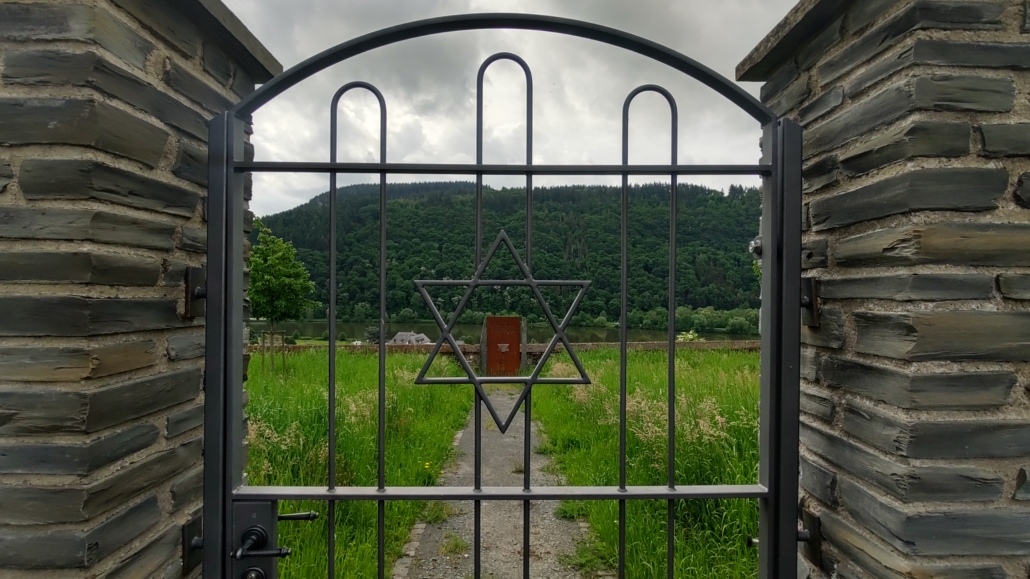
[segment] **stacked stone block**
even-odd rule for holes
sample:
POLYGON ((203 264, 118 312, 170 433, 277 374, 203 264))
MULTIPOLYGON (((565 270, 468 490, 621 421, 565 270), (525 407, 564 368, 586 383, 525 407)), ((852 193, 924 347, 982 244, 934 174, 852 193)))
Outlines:
POLYGON ((62 577, 179 577, 188 573, 181 565, 182 525, 198 515, 201 507, 204 319, 188 317, 184 308, 186 268, 204 265, 206 248, 207 121, 282 69, 219 1, 103 0, 97 1, 0 2, 0 577, 49 577, 58 568, 62 577))
POLYGON ((760 95, 776 111, 804 125, 804 276, 815 278, 822 324, 803 330, 801 440, 803 509, 818 518, 822 545, 805 547, 799 575, 851 578, 1027 578, 1030 559, 1030 486, 1026 481, 1030 450, 1030 103, 1030 9, 1024 0, 808 0, 801 2, 738 68, 739 79, 766 81, 760 95))

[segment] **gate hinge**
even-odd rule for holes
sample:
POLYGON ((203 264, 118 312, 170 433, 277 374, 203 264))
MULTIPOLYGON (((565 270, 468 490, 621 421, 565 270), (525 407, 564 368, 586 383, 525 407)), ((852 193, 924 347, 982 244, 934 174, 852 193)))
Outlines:
POLYGON ((817 568, 822 568, 821 547, 822 534, 821 531, 821 521, 817 515, 806 509, 802 509, 800 515, 801 523, 806 536, 801 547, 802 555, 817 568))
POLYGON ((201 537, 203 526, 203 520, 202 516, 197 516, 182 526, 182 575, 186 576, 202 563, 203 555, 202 551, 203 543, 201 537))
POLYGON ((818 278, 810 277, 806 277, 801 279, 801 307, 802 325, 809 327, 819 327, 819 305, 817 291, 818 278))
POLYGON ((189 318, 203 317, 206 313, 206 300, 207 294, 206 281, 206 267, 189 267, 186 272, 185 285, 185 316, 189 318))

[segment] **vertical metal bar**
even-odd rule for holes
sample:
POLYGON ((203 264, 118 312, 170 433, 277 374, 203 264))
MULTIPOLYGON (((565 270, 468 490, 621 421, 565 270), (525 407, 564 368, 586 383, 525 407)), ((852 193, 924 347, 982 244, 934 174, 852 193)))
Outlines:
MULTIPOLYGON (((763 127, 762 145, 763 163, 773 164, 772 174, 763 180, 761 231, 763 235, 763 245, 761 287, 762 306, 760 312, 761 357, 760 361, 759 456, 759 483, 770 489, 770 497, 774 492, 775 482, 776 450, 774 429, 777 424, 774 414, 776 410, 775 389, 778 382, 780 343, 774 334, 780 323, 779 301, 782 297, 780 291, 780 259, 777 240, 780 235, 778 207, 780 194, 779 181, 782 175, 782 169, 777 161, 779 156, 779 126, 774 122, 763 127)), ((776 501, 768 498, 759 500, 759 579, 777 579, 775 555, 776 501)))
MULTIPOLYGON (((474 448, 474 492, 481 491, 481 475, 482 465, 481 461, 482 441, 481 431, 482 411, 482 402, 481 397, 477 388, 474 398, 474 421, 475 425, 474 448)), ((473 560, 474 566, 474 579, 480 579, 481 575, 481 501, 474 500, 474 556, 473 560)))
MULTIPOLYGON (((328 294, 329 298, 328 319, 329 336, 328 369, 328 423, 329 427, 328 454, 328 490, 335 490, 336 456, 337 441, 336 424, 336 336, 337 298, 336 294, 337 278, 337 174, 331 171, 330 176, 329 203, 329 261, 328 294)), ((335 555, 336 551, 335 530, 336 501, 329 501, 327 523, 328 545, 327 578, 331 579, 335 578, 335 555)), ((339 91, 333 100, 330 115, 330 160, 335 163, 338 159, 338 103, 344 92, 339 91)))
MULTIPOLYGON (((529 491, 531 483, 530 468, 531 446, 531 402, 532 390, 526 393, 525 403, 524 456, 523 475, 524 490, 529 491)), ((523 578, 530 579, 530 561, 531 539, 530 533, 531 517, 531 503, 528 499, 523 504, 523 578)))
MULTIPOLYGON (((532 76, 526 63, 520 62, 526 75, 526 92, 527 96, 526 113, 526 165, 533 165, 533 85, 532 76)), ((526 175, 526 231, 525 235, 526 253, 526 265, 532 272, 532 244, 533 222, 533 175, 526 175)), ((525 470, 528 474, 529 470, 527 463, 525 470)))
POLYGON ((667 500, 667 575, 668 579, 673 579, 675 576, 675 500, 667 500))
MULTIPOLYGON (((387 354, 386 335, 387 306, 386 301, 387 266, 386 253, 387 227, 387 207, 386 172, 381 172, 380 177, 380 207, 379 298, 378 391, 378 420, 377 449, 378 453, 377 478, 378 490, 383 491, 385 487, 386 387, 386 358, 387 354)), ((377 507, 378 536, 377 565, 379 579, 385 579, 385 557, 386 553, 385 536, 385 501, 379 500, 377 507)), ((386 163, 387 111, 382 95, 375 91, 380 101, 381 116, 380 129, 380 157, 382 163, 386 163)))
POLYGON ((797 507, 800 326, 800 300, 801 128, 791 120, 781 120, 764 128, 765 158, 774 163, 773 175, 767 179, 763 201, 763 240, 767 248, 763 251, 762 374, 760 456, 759 482, 769 488, 769 497, 760 501, 759 557, 760 577, 770 579, 783 576, 796 566, 796 523, 797 507))
MULTIPOLYGON (((474 491, 481 491, 481 476, 482 462, 481 458, 482 440, 481 428, 482 412, 482 400, 477 388, 474 399, 475 405, 474 421, 475 425, 474 450, 474 491)), ((475 264, 477 269, 482 262, 483 204, 483 174, 478 172, 476 181, 475 214, 475 264)), ((478 166, 483 164, 483 97, 482 80, 486 70, 481 66, 478 77, 477 90, 476 162, 478 166)), ((473 562, 474 572, 474 579, 481 579, 481 503, 477 499, 474 503, 474 533, 473 542, 474 558, 473 562)))
MULTIPOLYGON (((514 62, 520 66, 524 72, 526 80, 527 101, 526 108, 526 135, 527 165, 532 165, 533 115, 533 86, 532 75, 527 63, 520 57, 514 54, 506 52, 500 52, 493 55, 484 60, 479 69, 477 76, 477 164, 483 164, 483 115, 484 105, 483 90, 485 74, 490 65, 499 60, 508 60, 514 62)), ((531 269, 532 261, 532 175, 526 175, 526 263, 531 269)), ((482 252, 482 228, 481 219, 477 217, 476 246, 476 265, 479 265, 482 252)), ((476 200, 477 215, 481 215, 482 205, 482 174, 477 174, 476 200)))
POLYGON ((209 131, 209 164, 207 262, 208 266, 206 320, 205 420, 204 435, 207 442, 204 454, 204 501, 203 538, 204 548, 203 575, 213 579, 227 578, 229 558, 225 550, 229 540, 229 486, 226 476, 227 433, 226 428, 226 380, 224 363, 226 356, 226 260, 226 205, 231 145, 228 130, 230 114, 224 113, 211 120, 209 131))
MULTIPOLYGON (((620 337, 619 404, 619 489, 625 491, 627 482, 626 461, 627 440, 626 435, 627 386, 628 296, 628 174, 623 173, 622 180, 620 225, 621 229, 620 245, 621 251, 621 267, 620 278, 621 308, 619 333, 620 337)), ((619 500, 619 520, 618 563, 617 570, 619 579, 625 579, 626 545, 626 500, 619 500)), ((623 111, 622 165, 628 165, 629 139, 628 131, 629 107, 631 101, 627 99, 623 111)))
MULTIPOLYGON (((385 383, 386 379, 386 358, 387 354, 386 339, 386 270, 387 266, 386 255, 387 217, 386 173, 380 173, 380 271, 379 287, 380 311, 379 315, 378 420, 377 444, 378 448, 378 471, 377 475, 378 487, 381 492, 385 489, 385 443, 386 397, 385 383)), ((377 563, 379 579, 385 579, 385 502, 381 500, 378 503, 378 554, 377 563)), ((381 117, 381 152, 382 162, 385 163, 386 147, 386 112, 384 106, 381 117)))
MULTIPOLYGON (((677 174, 671 174, 670 206, 669 275, 668 303, 668 461, 667 486, 671 489, 675 489, 675 456, 676 442, 675 438, 676 426, 675 422, 676 410, 676 379, 675 375, 676 347, 675 311, 676 307, 678 198, 678 189, 677 174)), ((675 567, 675 501, 670 499, 667 503, 667 578, 673 579, 675 567)), ((676 165, 678 161, 678 115, 674 100, 670 101, 671 109, 671 164, 676 165)))
POLYGON ((229 116, 227 130, 230 154, 226 179, 225 248, 225 294, 226 298, 225 317, 225 345, 226 413, 231 443, 228 462, 230 489, 234 489, 242 485, 243 465, 243 356, 244 352, 243 333, 245 322, 243 318, 243 304, 246 293, 243 283, 243 246, 246 235, 243 230, 244 206, 244 179, 234 171, 235 161, 244 162, 244 150, 245 134, 243 120, 229 116))
MULTIPOLYGON (((380 176, 379 312, 379 331, 378 382, 377 481, 378 489, 382 491, 385 487, 385 408, 386 350, 385 341, 386 293, 386 173, 381 171, 380 176)), ((329 453, 330 471, 329 490, 335 489, 336 405, 336 358, 335 353, 336 323, 336 172, 330 172, 330 306, 329 310, 330 356, 329 366, 330 382, 329 394, 330 414, 330 439, 332 446, 329 453)), ((387 109, 383 95, 375 86, 363 81, 355 81, 343 85, 334 95, 331 106, 331 133, 330 154, 332 163, 337 161, 338 106, 344 94, 353 89, 360 88, 367 90, 375 96, 380 107, 380 163, 386 163, 387 135, 387 109)), ((377 560, 378 577, 383 579, 385 575, 385 502, 380 500, 377 506, 378 539, 377 560)), ((329 563, 329 575, 332 579, 334 572, 335 544, 335 501, 329 501, 330 512, 329 563)))
MULTIPOLYGON (((678 201, 677 176, 674 172, 671 176, 668 305, 667 351, 668 373, 668 403, 667 486, 671 489, 675 487, 675 320, 677 207, 678 201)), ((628 307, 628 174, 624 173, 622 178, 621 245, 622 262, 621 267, 620 366, 620 484, 620 489, 625 490, 627 482, 626 463, 626 427, 628 307)), ((622 146, 622 165, 629 165, 629 113, 632 102, 640 94, 646 92, 656 92, 666 99, 670 108, 670 143, 671 165, 678 164, 678 109, 674 98, 670 92, 661 86, 650 84, 637 87, 627 95, 623 105, 622 146)), ((674 501, 667 501, 667 562, 668 576, 672 578, 674 557, 674 501)), ((619 502, 619 577, 625 577, 625 558, 626 509, 625 500, 619 502)))
MULTIPOLYGON (((511 60, 522 68, 526 77, 527 103, 526 108, 526 165, 532 165, 533 118, 532 113, 533 107, 532 102, 533 88, 531 71, 524 60, 514 54, 502 52, 489 56, 481 65, 477 75, 476 164, 483 165, 484 89, 485 73, 491 64, 499 60, 511 60)), ((483 175, 478 173, 476 183, 475 216, 476 221, 475 262, 477 269, 482 261, 483 205, 483 175)), ((526 175, 526 265, 531 268, 532 242, 532 175, 526 175)), ((531 461, 530 432, 531 400, 528 395, 525 401, 526 416, 525 420, 524 477, 524 487, 529 490, 531 461)), ((523 576, 529 578, 529 551, 530 501, 524 501, 523 508, 524 543, 523 550, 523 576)), ((480 398, 477 391, 476 398, 476 447, 475 451, 476 491, 480 489, 480 478, 481 466, 480 398)), ((474 557, 474 574, 477 579, 480 575, 480 501, 475 501, 474 557)))
MULTIPOLYGON (((668 282, 668 487, 676 489, 676 235, 679 197, 675 173, 673 179, 673 187, 670 199, 670 215, 668 219, 668 282)), ((667 541, 665 552, 667 575, 668 579, 673 579, 676 567, 676 501, 670 500, 666 506, 668 510, 667 541)), ((673 165, 676 165, 676 126, 673 125, 673 165)))
MULTIPOLYGON (((482 259, 482 246, 483 226, 482 222, 483 206, 483 174, 478 172, 476 176, 475 199, 475 238, 474 242, 475 252, 475 265, 478 269, 482 259)), ((477 87, 476 136, 476 165, 483 165, 483 111, 484 107, 482 93, 482 79, 486 69, 481 67, 477 87)))
MULTIPOLYGON (((533 87, 532 76, 527 64, 523 62, 516 61, 524 70, 526 78, 526 165, 533 165, 533 87)), ((525 490, 530 490, 532 453, 531 448, 531 436, 532 414, 531 410, 532 398, 531 388, 525 397, 525 409, 524 460, 523 469, 525 490)), ((526 268, 532 271, 533 204, 533 179, 530 173, 526 178, 526 224, 525 228, 526 268)), ((523 579, 530 579, 531 528, 531 501, 523 501, 523 579)))
POLYGON ((779 339, 783 346, 780 388, 776 396, 779 401, 778 456, 779 471, 777 489, 773 498, 779 503, 780 520, 777 526, 782 541, 779 546, 777 575, 781 577, 796 571, 796 541, 799 470, 800 341, 801 254, 802 176, 802 128, 789 118, 780 121, 780 156, 779 163, 782 167, 781 197, 782 241, 783 316, 779 339))

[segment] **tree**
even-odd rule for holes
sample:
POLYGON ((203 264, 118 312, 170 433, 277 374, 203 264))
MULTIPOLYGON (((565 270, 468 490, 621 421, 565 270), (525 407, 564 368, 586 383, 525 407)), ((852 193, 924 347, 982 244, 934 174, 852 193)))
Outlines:
POLYGON ((258 243, 253 247, 250 265, 251 271, 250 287, 248 293, 251 303, 251 310, 254 316, 269 320, 272 326, 279 322, 300 319, 311 309, 320 307, 318 303, 307 299, 315 287, 306 268, 297 258, 294 246, 290 243, 272 235, 271 231, 259 220, 255 220, 254 226, 258 233, 258 243))
MULTIPOLYGON (((754 261, 746 248, 757 233, 762 193, 756 188, 735 186, 727 193, 683 182, 679 186, 679 206, 676 299, 677 306, 692 308, 689 314, 677 316, 677 330, 691 330, 694 312, 709 306, 720 312, 759 307, 759 280, 751 268, 754 261)), ((612 322, 622 315, 620 244, 621 188, 598 185, 570 185, 534 188, 533 272, 537 279, 585 279, 593 282, 576 313, 586 313, 573 324, 590 324, 603 313, 612 322)), ((387 210, 390 224, 385 295, 386 313, 397 315, 409 307, 419 319, 429 319, 429 312, 413 280, 470 279, 475 267, 475 220, 466 218, 475 212, 475 184, 471 182, 393 183, 388 191, 387 210)), ((345 250, 336 254, 337 311, 352 322, 376 322, 379 317, 379 184, 360 184, 340 188, 337 194, 337 244, 345 250)), ((664 183, 632 185, 627 252, 630 266, 626 310, 640 312, 630 320, 630 328, 640 328, 647 313, 668 305, 669 185, 664 183)), ((310 299, 329 303, 328 193, 303 205, 263 219, 264 223, 297 248, 297 257, 307 266, 316 287, 310 299)), ((484 244, 489 244, 502 229, 520 251, 525 245, 525 191, 519 187, 502 190, 491 189, 483 201, 484 244)), ((540 320, 539 306, 527 288, 508 288, 504 291, 476 292, 466 305, 463 322, 476 323, 476 314, 512 312, 531 320, 540 320)), ((466 289, 457 287, 436 288, 431 297, 447 320, 466 289)), ((494 259, 483 279, 518 279, 522 275, 511 259, 494 259)), ((566 312, 576 294, 556 288, 544 295, 556 315, 566 312)), ((664 327, 668 322, 658 322, 659 312, 651 317, 651 326, 664 327)), ((722 320, 711 328, 725 328, 722 320)))

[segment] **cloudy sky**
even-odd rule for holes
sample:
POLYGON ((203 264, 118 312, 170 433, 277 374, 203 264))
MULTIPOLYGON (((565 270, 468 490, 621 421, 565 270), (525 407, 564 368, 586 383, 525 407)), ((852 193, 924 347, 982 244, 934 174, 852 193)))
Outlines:
MULTIPOLYGON (((294 87, 254 115, 258 160, 327 161, 329 152, 329 103, 337 87, 354 80, 370 81, 384 93, 388 110, 388 161, 418 163, 475 163, 475 79, 481 61, 496 52, 511 51, 526 59, 534 78, 534 164, 620 163, 621 157, 621 108, 627 93, 641 84, 658 83, 672 91, 679 106, 680 163, 754 163, 758 158, 758 123, 702 85, 667 67, 623 50, 587 40, 546 33, 519 31, 456 32, 403 42, 347 60, 294 87)), ((794 0, 456 0, 224 0, 287 69, 330 46, 382 28, 424 18, 473 12, 523 12, 567 17, 610 26, 651 39, 686 54, 732 79, 734 67, 788 11, 794 0)), ((484 153, 486 163, 521 163, 525 161, 525 86, 521 69, 514 63, 503 61, 493 64, 486 75, 484 153)), ((377 162, 379 115, 375 99, 363 91, 351 91, 340 105, 339 157, 340 161, 377 162)), ((630 163, 667 163, 669 159, 669 111, 661 96, 644 93, 631 108, 630 163)), ((289 209, 328 189, 326 175, 256 175, 253 209, 260 216, 289 209)), ((537 186, 579 182, 616 183, 617 177, 536 177, 537 186)), ((757 184, 742 177, 692 178, 721 190, 733 183, 757 184)), ((488 177, 486 183, 497 187, 519 185, 524 178, 488 177)), ((439 177, 392 176, 391 182, 448 179, 439 177)), ((371 181, 377 177, 343 175, 340 184, 371 181)), ((757 95, 759 85, 744 82, 745 89, 757 95)))

